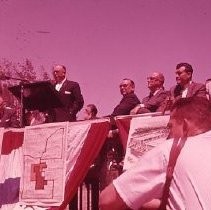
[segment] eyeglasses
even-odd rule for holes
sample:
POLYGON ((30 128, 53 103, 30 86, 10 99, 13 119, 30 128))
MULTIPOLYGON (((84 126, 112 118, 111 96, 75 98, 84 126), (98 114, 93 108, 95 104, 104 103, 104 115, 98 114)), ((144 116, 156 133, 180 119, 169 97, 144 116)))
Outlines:
POLYGON ((179 76, 184 73, 188 73, 188 71, 186 70, 180 70, 182 71, 179 70, 174 73, 177 73, 175 74, 179 76))
POLYGON ((64 74, 67 73, 59 70, 53 70, 53 73, 55 74, 62 73, 64 74))
POLYGON ((125 88, 129 86, 131 84, 120 84, 119 87, 121 88, 125 88))
POLYGON ((156 77, 147 77, 147 80, 158 80, 158 78, 156 77))

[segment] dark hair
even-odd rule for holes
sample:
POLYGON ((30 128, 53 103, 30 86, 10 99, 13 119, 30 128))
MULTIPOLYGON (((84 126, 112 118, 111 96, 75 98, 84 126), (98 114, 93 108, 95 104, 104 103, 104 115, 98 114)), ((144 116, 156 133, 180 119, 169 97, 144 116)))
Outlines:
POLYGON ((179 63, 178 65, 177 63, 176 69, 178 69, 182 67, 185 67, 185 71, 187 72, 191 72, 191 75, 193 73, 193 69, 191 65, 188 63, 179 63))
POLYGON ((131 81, 130 82, 133 87, 135 87, 135 84, 133 80, 126 78, 122 79, 125 80, 131 81))
POLYGON ((175 115, 174 115, 176 120, 181 121, 185 119, 189 120, 194 122, 199 129, 210 130, 211 128, 211 106, 209 102, 206 98, 198 97, 191 97, 187 98, 181 98, 176 101, 173 105, 171 109, 171 111, 174 111, 175 109, 175 115))
POLYGON ((98 112, 97 107, 93 104, 88 104, 87 107, 90 107, 93 118, 94 116, 95 118, 98 112))

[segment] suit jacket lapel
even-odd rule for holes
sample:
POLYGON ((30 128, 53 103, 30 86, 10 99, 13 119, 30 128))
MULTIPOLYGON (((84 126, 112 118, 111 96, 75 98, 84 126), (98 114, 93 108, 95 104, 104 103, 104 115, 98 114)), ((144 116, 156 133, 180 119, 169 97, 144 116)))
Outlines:
POLYGON ((66 90, 67 82, 67 81, 66 79, 62 85, 62 87, 61 87, 59 92, 61 92, 65 90, 66 90))
POLYGON ((194 92, 194 85, 195 87, 194 82, 192 82, 188 87, 187 97, 192 97, 194 92))

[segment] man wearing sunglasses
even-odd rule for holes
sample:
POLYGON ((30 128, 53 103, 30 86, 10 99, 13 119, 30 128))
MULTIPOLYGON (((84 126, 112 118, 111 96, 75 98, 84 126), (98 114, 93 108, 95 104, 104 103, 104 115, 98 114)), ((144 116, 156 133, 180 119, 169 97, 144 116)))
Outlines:
POLYGON ((112 114, 111 114, 112 116, 125 115, 129 115, 131 110, 138 104, 141 102, 139 100, 135 93, 135 84, 133 80, 126 78, 124 79, 123 79, 119 86, 121 95, 123 96, 120 102, 114 109, 112 114))

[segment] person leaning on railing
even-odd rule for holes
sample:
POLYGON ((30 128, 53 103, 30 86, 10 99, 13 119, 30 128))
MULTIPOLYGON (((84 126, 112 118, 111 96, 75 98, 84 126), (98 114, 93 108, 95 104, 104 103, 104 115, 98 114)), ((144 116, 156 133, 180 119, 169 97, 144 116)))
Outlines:
POLYGON ((149 95, 143 98, 141 103, 140 103, 134 108, 130 111, 130 114, 140 114, 154 112, 163 112, 164 107, 164 103, 167 98, 167 96, 170 94, 164 88, 164 83, 165 79, 163 74, 158 72, 154 72, 148 77, 147 78, 147 83, 149 91, 149 95))

